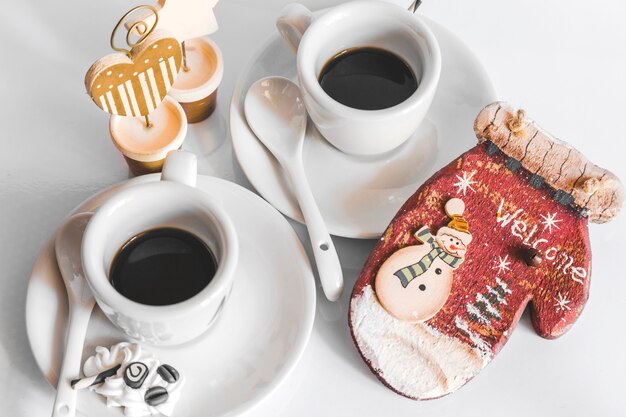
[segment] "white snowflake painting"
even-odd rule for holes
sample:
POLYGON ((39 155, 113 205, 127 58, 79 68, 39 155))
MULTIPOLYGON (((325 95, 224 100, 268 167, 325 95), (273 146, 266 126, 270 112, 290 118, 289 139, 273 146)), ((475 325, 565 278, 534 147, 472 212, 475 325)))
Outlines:
POLYGON ((508 260, 508 255, 505 255, 504 259, 500 256, 499 255, 497 260, 494 259, 495 267, 494 265, 493 269, 498 269, 499 274, 503 274, 504 272, 512 270, 511 269, 509 265, 512 263, 508 260))
MULTIPOLYGON (((554 306, 557 313, 571 310, 571 307, 569 305, 572 301, 567 298, 568 294, 562 295, 559 291, 556 298, 555 296, 554 298, 555 302, 554 306)), ((565 321, 564 317, 560 320, 565 321)))
POLYGON ((544 221, 540 222, 544 225, 543 231, 544 230, 548 229, 550 233, 552 233, 552 229, 553 227, 559 230, 559 225, 558 227, 557 223, 562 221, 561 219, 557 219, 556 216, 557 212, 553 213, 548 213, 545 217, 544 215, 540 215, 544 221))
POLYGON ((462 176, 456 175, 456 178, 459 180, 453 184, 457 189, 457 194, 462 192, 465 196, 468 189, 473 192, 477 191, 471 186, 479 182, 472 180, 477 171, 472 171, 468 176, 467 172, 463 171, 462 176))

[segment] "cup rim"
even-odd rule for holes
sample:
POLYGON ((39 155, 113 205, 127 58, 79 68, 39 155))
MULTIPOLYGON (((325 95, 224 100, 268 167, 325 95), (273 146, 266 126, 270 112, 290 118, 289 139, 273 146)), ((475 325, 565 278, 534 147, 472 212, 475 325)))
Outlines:
POLYGON ((164 159, 169 151, 176 150, 181 147, 186 137, 188 126, 186 115, 183 108, 178 102, 168 95, 162 101, 158 106, 170 106, 175 112, 181 122, 180 128, 175 137, 168 143, 160 148, 155 149, 148 152, 140 152, 131 150, 124 146, 124 142, 117 139, 115 132, 114 134, 115 129, 120 122, 128 118, 127 116, 111 115, 109 122, 109 131, 113 142, 117 149, 125 156, 140 162, 152 162, 164 159))
POLYGON ((434 34, 425 22, 415 14, 410 13, 397 5, 377 0, 355 0, 333 7, 318 18, 314 19, 303 35, 297 52, 297 69, 299 81, 304 90, 322 107, 336 114, 340 114, 351 119, 383 119, 399 113, 408 113, 431 98, 433 92, 437 87, 441 70, 441 51, 437 40, 434 34), (365 8, 370 13, 379 11, 393 16, 408 24, 422 34, 429 48, 432 52, 432 59, 423 63, 423 73, 418 87, 414 93, 402 102, 387 108, 375 110, 368 110, 358 109, 344 105, 331 97, 323 90, 313 69, 315 57, 306 52, 315 35, 325 24, 345 15, 365 8))
POLYGON ((214 51, 216 58, 216 67, 212 76, 204 83, 194 88, 188 89, 180 89, 173 86, 170 89, 168 94, 180 103, 189 103, 201 100, 207 97, 215 91, 219 86, 223 78, 224 68, 223 55, 221 50, 217 44, 211 39, 207 37, 200 37, 187 41, 190 42, 198 42, 203 43, 214 51))
POLYGON ((153 182, 137 184, 119 192, 103 203, 94 213, 85 230, 81 247, 81 259, 85 277, 97 301, 101 300, 113 310, 137 319, 151 321, 165 321, 199 312, 219 294, 224 294, 233 279, 238 260, 239 248, 237 235, 231 219, 222 207, 207 195, 189 186, 168 181, 153 182), (174 304, 159 306, 143 304, 132 300, 124 296, 113 287, 109 280, 109 273, 103 265, 102 253, 96 253, 102 228, 107 228, 106 216, 123 206, 130 195, 143 194, 157 194, 165 200, 169 200, 173 194, 183 194, 199 202, 209 220, 215 225, 224 256, 220 260, 215 275, 205 288, 188 299, 174 304))

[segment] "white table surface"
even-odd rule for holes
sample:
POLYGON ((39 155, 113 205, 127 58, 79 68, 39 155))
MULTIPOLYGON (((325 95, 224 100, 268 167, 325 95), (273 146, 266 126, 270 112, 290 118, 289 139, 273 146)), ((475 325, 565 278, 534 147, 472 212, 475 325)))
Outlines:
MULTIPOLYGON (((108 116, 94 106, 84 91, 83 74, 94 60, 109 51, 108 36, 117 19, 136 2, 117 0, 3 1, 0 17, 1 60, 0 69, 0 305, 0 416, 49 416, 54 393, 35 364, 26 336, 24 310, 27 282, 37 252, 67 212, 88 196, 129 176, 127 168, 110 141, 107 128, 108 116)), ((589 226, 594 254, 591 297, 580 319, 565 336, 551 342, 535 335, 528 316, 524 316, 505 348, 481 374, 454 395, 428 402, 414 402, 392 393, 376 380, 357 354, 349 334, 346 316, 349 292, 373 242, 335 239, 344 267, 347 291, 339 303, 331 304, 319 292, 317 316, 311 340, 300 364, 285 384, 250 415, 259 416, 443 416, 452 415, 475 416, 626 416, 626 361, 625 357, 626 273, 622 265, 626 243, 626 213, 609 224, 589 226)), ((450 28, 471 47, 491 75, 500 98, 527 109, 528 114, 549 130, 576 146, 595 162, 626 179, 626 2, 620 0, 579 1, 425 0, 420 12, 450 28)), ((287 0, 222 0, 216 9, 221 30, 212 37, 223 49, 226 66, 216 115, 190 129, 185 148, 198 153, 201 173, 216 175, 250 186, 233 156, 227 125, 228 107, 233 86, 243 65, 274 29, 274 18, 287 0)), ((304 1, 311 8, 323 8, 340 2, 336 0, 304 1)), ((299 235, 304 238, 303 227, 296 225, 299 235)))

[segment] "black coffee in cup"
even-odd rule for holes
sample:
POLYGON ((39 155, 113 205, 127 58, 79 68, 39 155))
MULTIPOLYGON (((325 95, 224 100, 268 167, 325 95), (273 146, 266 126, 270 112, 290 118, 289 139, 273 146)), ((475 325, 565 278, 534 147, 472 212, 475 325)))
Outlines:
POLYGON ((132 300, 143 304, 159 306, 175 304, 191 298, 207 286, 216 274, 217 264, 215 256, 203 241, 194 235, 181 229, 164 227, 145 231, 133 237, 121 247, 112 262, 109 276, 112 285, 122 295, 132 300))
POLYGON ((393 53, 383 49, 371 47, 356 47, 340 52, 327 61, 319 75, 319 82, 325 92, 336 101, 352 108, 364 110, 378 110, 392 107, 404 101, 416 91, 418 84, 416 77, 411 69, 404 60, 393 53))

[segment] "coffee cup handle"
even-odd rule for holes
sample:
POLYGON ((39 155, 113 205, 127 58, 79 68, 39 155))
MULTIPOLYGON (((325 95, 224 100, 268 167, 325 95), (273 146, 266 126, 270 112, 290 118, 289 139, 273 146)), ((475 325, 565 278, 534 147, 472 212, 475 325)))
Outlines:
POLYGON ((282 37, 287 43, 293 52, 297 53, 298 47, 303 34, 310 25, 313 19, 313 15, 311 11, 301 4, 297 3, 292 3, 285 6, 282 10, 276 22, 276 26, 282 37))
POLYGON ((161 179, 163 181, 170 181, 194 187, 196 186, 197 178, 197 159, 195 154, 193 153, 180 150, 174 150, 169 152, 168 153, 162 170, 161 179))

